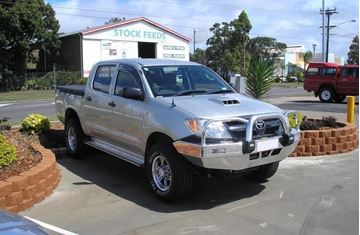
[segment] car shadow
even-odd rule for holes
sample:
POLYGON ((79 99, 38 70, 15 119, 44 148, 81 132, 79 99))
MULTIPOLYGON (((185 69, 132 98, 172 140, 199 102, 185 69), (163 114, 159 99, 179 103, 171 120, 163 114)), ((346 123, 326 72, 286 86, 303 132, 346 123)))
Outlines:
POLYGON ((74 159, 67 157, 62 157, 57 160, 60 165, 83 179, 81 182, 74 182, 72 184, 80 187, 84 184, 95 184, 103 189, 120 197, 150 210, 164 213, 193 210, 205 210, 246 198, 253 197, 266 188, 263 184, 250 181, 245 179, 239 175, 223 179, 195 177, 195 180, 192 194, 183 200, 171 203, 166 203, 159 200, 152 192, 147 182, 143 168, 137 167, 117 158, 96 151, 81 159, 74 159))

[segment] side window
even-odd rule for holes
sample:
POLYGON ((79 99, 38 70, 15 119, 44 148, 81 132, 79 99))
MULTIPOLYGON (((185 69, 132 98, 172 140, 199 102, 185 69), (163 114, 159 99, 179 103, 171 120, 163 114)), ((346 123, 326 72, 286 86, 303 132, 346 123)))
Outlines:
POLYGON ((98 67, 94 78, 93 85, 93 89, 101 92, 108 93, 109 93, 110 86, 112 75, 114 74, 116 67, 115 65, 102 65, 98 67))
POLYGON ((325 70, 325 74, 323 75, 335 75, 336 73, 336 68, 326 68, 325 70))
POLYGON ((358 68, 347 68, 343 70, 346 70, 346 75, 344 76, 354 78, 358 78, 358 68))
POLYGON ((307 75, 313 76, 318 75, 319 71, 319 68, 308 68, 307 73, 307 75))
POLYGON ((140 78, 137 72, 134 68, 125 66, 121 66, 118 72, 117 77, 114 94, 120 96, 122 96, 123 90, 125 88, 141 88, 140 78))

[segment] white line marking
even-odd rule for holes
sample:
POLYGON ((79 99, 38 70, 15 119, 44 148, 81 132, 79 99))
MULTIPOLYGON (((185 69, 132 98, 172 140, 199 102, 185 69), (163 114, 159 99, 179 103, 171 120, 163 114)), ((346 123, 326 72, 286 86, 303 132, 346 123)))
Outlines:
POLYGON ((280 200, 281 198, 282 200, 283 194, 284 193, 282 189, 279 196, 280 200))
POLYGON ((23 216, 26 218, 36 223, 45 228, 56 232, 64 235, 77 235, 79 234, 73 233, 71 232, 57 227, 43 222, 26 216, 23 216))
POLYGON ((264 228, 268 227, 268 223, 266 222, 259 224, 262 228, 264 228))
POLYGON ((290 180, 294 178, 281 174, 278 174, 278 172, 276 175, 286 179, 289 179, 290 180))
POLYGON ((258 203, 260 201, 255 201, 250 203, 237 207, 233 208, 229 210, 228 209, 228 213, 232 213, 234 211, 238 209, 245 208, 245 207, 253 205, 258 203))
POLYGON ((9 103, 6 103, 4 104, 0 104, 0 108, 1 107, 7 106, 12 104, 9 103))

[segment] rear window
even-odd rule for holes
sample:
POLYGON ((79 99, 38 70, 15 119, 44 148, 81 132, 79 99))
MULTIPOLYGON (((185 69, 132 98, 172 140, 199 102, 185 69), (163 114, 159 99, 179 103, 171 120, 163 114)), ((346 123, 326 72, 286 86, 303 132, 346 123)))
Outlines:
POLYGON ((108 93, 109 93, 110 86, 112 75, 114 74, 116 67, 115 65, 102 65, 98 67, 95 75, 93 85, 93 89, 101 92, 108 93))

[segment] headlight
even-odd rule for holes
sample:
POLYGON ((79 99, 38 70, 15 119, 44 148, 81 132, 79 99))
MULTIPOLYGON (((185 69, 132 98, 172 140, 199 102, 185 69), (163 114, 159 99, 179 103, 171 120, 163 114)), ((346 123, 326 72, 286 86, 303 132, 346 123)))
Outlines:
MULTIPOLYGON (((214 121, 209 124, 206 128, 205 132, 205 136, 206 138, 219 139, 232 139, 232 137, 229 133, 224 125, 221 121, 214 121)), ((201 136, 202 133, 205 125, 209 120, 201 119, 187 119, 185 122, 188 127, 195 135, 200 136, 201 136)))

